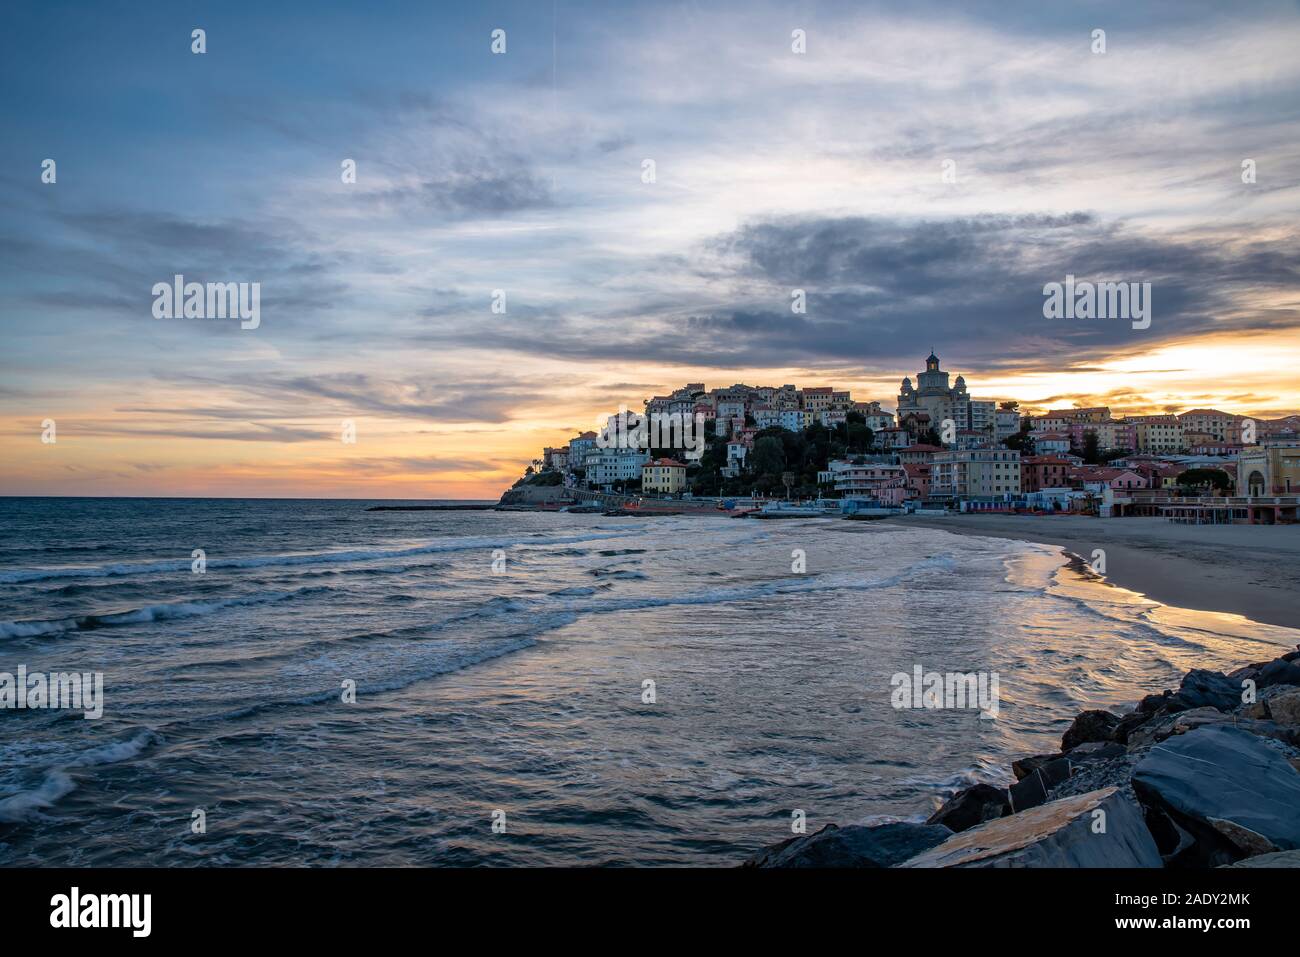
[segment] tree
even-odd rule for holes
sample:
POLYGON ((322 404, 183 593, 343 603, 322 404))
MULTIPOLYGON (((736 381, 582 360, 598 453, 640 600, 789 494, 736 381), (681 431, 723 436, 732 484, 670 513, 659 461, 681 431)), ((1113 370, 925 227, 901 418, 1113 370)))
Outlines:
POLYGON ((751 457, 754 471, 761 476, 778 476, 785 468, 786 462, 784 445, 780 439, 772 435, 766 435, 756 440, 751 457))
POLYGON ((1228 475, 1219 469, 1209 468, 1195 468, 1186 470, 1179 474, 1176 481, 1179 486, 1184 488, 1202 490, 1212 488, 1217 491, 1227 491, 1230 487, 1230 481, 1228 475))
POLYGON ((1098 437, 1096 431, 1087 431, 1084 436, 1083 452, 1082 456, 1085 462, 1089 464, 1098 464, 1101 460, 1098 437))
POLYGON ((1035 455, 1035 443, 1027 427, 1003 439, 1003 444, 1006 448, 1019 451, 1022 456, 1035 455))

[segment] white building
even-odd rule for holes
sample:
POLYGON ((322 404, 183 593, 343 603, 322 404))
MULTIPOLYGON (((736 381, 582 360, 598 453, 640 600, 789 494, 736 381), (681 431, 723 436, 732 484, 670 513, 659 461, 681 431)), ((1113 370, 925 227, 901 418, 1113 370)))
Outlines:
POLYGON ((632 449, 609 448, 596 450, 587 454, 584 460, 586 482, 593 486, 602 486, 611 484, 617 481, 626 481, 641 478, 642 466, 651 459, 647 451, 632 449))

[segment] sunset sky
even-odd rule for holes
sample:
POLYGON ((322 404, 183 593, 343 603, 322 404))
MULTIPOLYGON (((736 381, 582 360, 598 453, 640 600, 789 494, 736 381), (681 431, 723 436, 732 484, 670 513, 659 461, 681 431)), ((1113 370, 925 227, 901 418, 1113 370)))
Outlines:
POLYGON ((754 3, 317 3, 292 14, 269 4, 111 3, 4 8, 0 44, 5 119, 0 144, 0 494, 495 498, 546 445, 560 445, 607 413, 686 383, 834 385, 892 408, 903 375, 915 376, 931 347, 977 398, 1014 398, 1031 407, 1109 404, 1116 413, 1206 407, 1269 417, 1300 411, 1300 18, 1294 3, 1070 4, 972 4, 754 3), (235 320, 154 319, 151 288, 179 273, 188 280, 261 283, 261 327, 244 331, 235 320), (1043 318, 1043 285, 1066 277, 1152 283, 1153 322, 1043 318), (807 314, 790 312, 794 288, 807 290, 807 314), (192 29, 206 29, 207 53, 191 53, 192 29), (491 53, 491 31, 506 30, 506 53, 491 53), (807 53, 791 52, 793 29, 806 31, 807 53), (57 182, 41 183, 44 159, 57 161, 57 182), (341 182, 341 162, 356 160, 356 183, 341 182), (43 420, 56 421, 57 443, 41 442, 43 420), (343 420, 356 422, 356 444, 340 441, 343 420), (495 289, 506 291, 506 314, 490 310, 495 289), (1106 53, 1093 53, 1093 30, 1105 29, 1106 53), (1241 181, 1245 159, 1255 160, 1256 183, 1241 181))

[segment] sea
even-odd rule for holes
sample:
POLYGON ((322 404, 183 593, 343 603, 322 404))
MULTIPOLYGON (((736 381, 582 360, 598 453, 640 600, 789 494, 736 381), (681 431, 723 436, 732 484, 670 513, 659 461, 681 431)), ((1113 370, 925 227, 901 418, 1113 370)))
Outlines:
POLYGON ((0 674, 75 672, 102 676, 102 716, 71 708, 0 709, 0 866, 734 866, 803 826, 924 819, 947 795, 976 780, 1006 784, 1011 757, 1055 751, 1070 718, 1085 708, 1123 708, 1195 667, 1232 668, 1294 646, 1300 633, 1231 616, 1166 607, 1107 583, 1054 547, 876 522, 479 511, 368 511, 365 501, 0 498, 0 674), (996 715, 968 707, 900 707, 898 678, 919 672, 996 675, 996 715))

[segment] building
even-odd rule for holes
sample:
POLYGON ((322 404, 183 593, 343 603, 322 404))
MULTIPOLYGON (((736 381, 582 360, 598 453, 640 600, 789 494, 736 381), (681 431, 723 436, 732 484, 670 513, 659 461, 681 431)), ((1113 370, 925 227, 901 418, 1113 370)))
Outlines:
POLYGON ((1019 493, 1021 489, 1020 453, 1014 450, 1002 449, 974 449, 970 450, 951 450, 936 454, 932 460, 930 482, 932 496, 942 498, 988 497, 1019 493))
POLYGON ((781 427, 789 431, 800 432, 812 423, 812 413, 804 410, 795 409, 781 411, 778 423, 781 427))
POLYGON ((907 429, 899 427, 891 427, 876 431, 874 435, 874 443, 878 448, 890 450, 899 450, 914 444, 911 435, 907 429))
POLYGON ((833 429, 838 425, 847 421, 847 411, 843 409, 834 409, 834 408, 817 413, 817 420, 820 424, 829 429, 833 429))
POLYGON ((1068 432, 1043 431, 1030 433, 1034 444, 1035 452, 1041 455, 1060 456, 1071 451, 1071 440, 1068 432))
POLYGON ((994 442, 1000 442, 1020 432, 1021 424, 1021 416, 1018 409, 1000 409, 995 410, 994 423, 994 442))
POLYGON ((597 448, 597 437, 595 432, 587 431, 570 440, 568 460, 570 467, 580 466, 584 465, 586 456, 597 448))
POLYGON ((649 453, 640 450, 627 448, 607 448, 591 451, 584 457, 585 480, 592 487, 607 486, 619 481, 631 481, 642 478, 642 468, 649 459, 649 453))
POLYGON ((1128 416, 1124 421, 1133 426, 1134 432, 1134 451, 1146 453, 1178 453, 1185 449, 1182 429, 1177 416, 1173 415, 1128 416))
POLYGON ((1053 455, 1024 456, 1021 461, 1021 491, 1026 492, 1035 492, 1051 488, 1064 488, 1070 486, 1070 474, 1073 468, 1072 464, 1069 460, 1053 455))
POLYGON ((1122 490, 1143 489, 1150 487, 1148 481, 1144 476, 1133 470, 1090 466, 1085 465, 1072 470, 1071 480, 1086 489, 1100 493, 1106 488, 1118 491, 1122 490))
POLYGON ((1272 496, 1300 492, 1300 440, 1286 443, 1276 443, 1265 446, 1250 446, 1242 449, 1237 462, 1237 490, 1239 495, 1272 496))
POLYGON ((969 402, 969 420, 966 427, 987 434, 991 439, 994 435, 996 426, 997 404, 995 400, 982 400, 971 398, 969 402))
POLYGON ((1120 449, 1133 451, 1135 447, 1134 426, 1124 421, 1104 420, 1081 420, 1071 424, 1069 432, 1072 449, 1084 449, 1087 435, 1096 434, 1099 449, 1113 450, 1120 449))
POLYGON ((924 500, 930 496, 932 466, 928 463, 906 463, 902 466, 906 474, 906 487, 909 493, 907 497, 914 500, 924 500))
POLYGON ((887 489, 904 489, 906 484, 907 474, 903 466, 894 464, 834 460, 828 464, 828 474, 833 482, 835 491, 843 498, 854 498, 881 501, 888 497, 898 497, 884 494, 887 489))
POLYGON ((1195 409, 1179 414, 1177 418, 1185 437, 1185 445, 1202 444, 1206 436, 1209 441, 1226 442, 1239 440, 1239 435, 1234 436, 1234 424, 1236 417, 1231 414, 1212 409, 1195 409), (1197 439, 1192 439, 1193 434, 1197 439))
POLYGON ((964 377, 959 375, 953 385, 949 387, 949 373, 941 370, 939 358, 933 352, 927 357, 925 370, 917 374, 917 385, 914 389, 910 377, 903 378, 898 400, 897 415, 900 425, 907 415, 924 413, 933 428, 940 429, 945 420, 952 420, 956 428, 971 428, 970 397, 967 392, 964 377))
POLYGON ((677 494, 686 487, 686 465, 673 459, 661 458, 646 463, 641 467, 642 491, 666 494, 677 494))
POLYGON ((900 464, 920 464, 929 465, 935 454, 943 452, 944 447, 925 444, 915 444, 898 450, 898 456, 900 464))
POLYGON ((801 393, 801 406, 803 410, 816 414, 830 410, 833 404, 835 390, 831 387, 804 388, 801 393))
POLYGON ((991 432, 979 429, 957 429, 953 443, 957 449, 963 450, 989 447, 992 441, 991 432))

